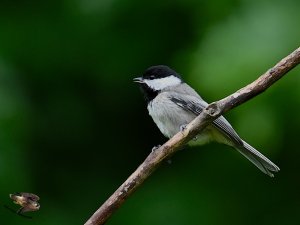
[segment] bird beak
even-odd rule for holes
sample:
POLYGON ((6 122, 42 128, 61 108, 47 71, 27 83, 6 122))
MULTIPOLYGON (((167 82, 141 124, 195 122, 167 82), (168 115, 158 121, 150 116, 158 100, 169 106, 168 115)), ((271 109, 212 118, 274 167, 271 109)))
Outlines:
POLYGON ((136 77, 138 78, 134 78, 133 81, 133 82, 140 83, 144 83, 144 81, 142 77, 136 77))

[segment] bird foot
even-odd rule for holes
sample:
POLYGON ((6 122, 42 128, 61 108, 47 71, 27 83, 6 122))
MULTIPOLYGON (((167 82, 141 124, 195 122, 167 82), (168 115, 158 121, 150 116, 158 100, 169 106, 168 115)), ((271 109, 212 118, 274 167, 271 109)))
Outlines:
POLYGON ((187 125, 188 124, 184 124, 180 126, 180 131, 182 132, 186 129, 187 125))
POLYGON ((154 146, 151 151, 154 152, 155 151, 160 147, 162 146, 160 145, 156 145, 158 146, 154 146))

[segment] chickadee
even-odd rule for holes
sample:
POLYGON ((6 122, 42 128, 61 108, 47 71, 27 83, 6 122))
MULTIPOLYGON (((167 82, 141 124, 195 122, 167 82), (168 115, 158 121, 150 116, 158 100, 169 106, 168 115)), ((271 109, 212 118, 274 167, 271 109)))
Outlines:
MULTIPOLYGON (((152 66, 145 71, 142 77, 135 78, 133 81, 139 83, 142 91, 147 102, 147 108, 150 115, 162 133, 168 138, 172 137, 194 119, 208 105, 198 94, 197 92, 182 80, 179 74, 167 66, 161 65, 156 66, 152 66)), ((195 138, 188 143, 191 145, 201 145, 213 141, 228 145, 236 149, 256 166, 264 173, 271 177, 275 176, 271 172, 277 172, 281 169, 262 154, 239 137, 239 136, 226 119, 222 115, 209 125, 195 138)))

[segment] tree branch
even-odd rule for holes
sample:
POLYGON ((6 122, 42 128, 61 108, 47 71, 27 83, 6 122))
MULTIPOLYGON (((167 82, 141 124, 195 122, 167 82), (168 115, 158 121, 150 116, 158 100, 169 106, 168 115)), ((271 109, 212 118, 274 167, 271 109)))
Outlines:
POLYGON ((143 182, 159 166, 162 161, 172 155, 200 132, 210 123, 219 116, 241 104, 256 96, 264 91, 281 78, 289 71, 300 63, 300 48, 297 48, 296 50, 276 64, 275 66, 267 71, 256 80, 250 84, 225 98, 210 104, 188 125, 184 131, 178 133, 159 148, 149 154, 145 160, 136 170, 104 203, 91 217, 84 225, 100 225, 105 223, 109 218, 123 203, 143 182))

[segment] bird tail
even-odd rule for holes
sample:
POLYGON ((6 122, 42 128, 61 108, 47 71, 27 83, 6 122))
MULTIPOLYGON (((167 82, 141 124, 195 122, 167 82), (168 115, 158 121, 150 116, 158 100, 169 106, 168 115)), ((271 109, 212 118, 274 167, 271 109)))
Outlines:
POLYGON ((274 177, 273 173, 271 172, 276 172, 280 171, 279 167, 277 166, 266 157, 262 154, 247 143, 245 141, 241 141, 243 142, 243 145, 237 147, 237 150, 249 160, 264 173, 270 176, 270 177, 274 177))

